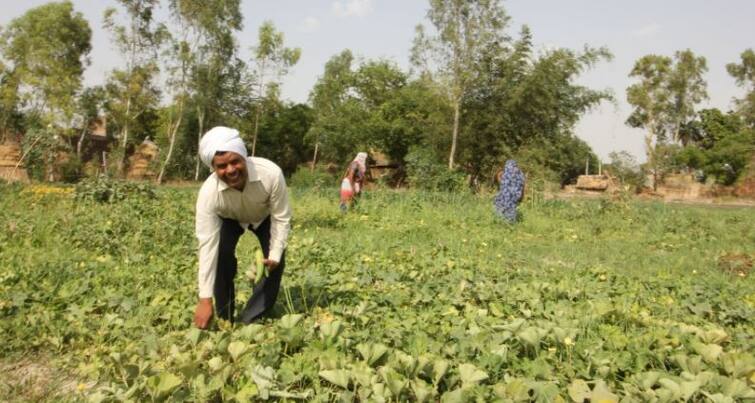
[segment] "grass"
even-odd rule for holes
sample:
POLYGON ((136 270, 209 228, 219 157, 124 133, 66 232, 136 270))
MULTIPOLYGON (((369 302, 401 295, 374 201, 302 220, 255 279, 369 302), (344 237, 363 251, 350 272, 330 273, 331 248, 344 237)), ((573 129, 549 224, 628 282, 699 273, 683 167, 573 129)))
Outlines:
MULTIPOLYGON (((283 289, 272 315, 256 326, 200 332, 190 329, 196 296, 196 262, 193 223, 194 188, 160 188, 157 199, 134 197, 110 205, 76 201, 68 191, 5 185, 0 190, 0 300, 3 364, 8 367, 40 357, 78 386, 63 399, 226 400, 271 396, 281 399, 333 400, 477 399, 578 400, 582 380, 594 399, 604 395, 635 401, 669 397, 705 400, 748 398, 755 373, 755 285, 749 272, 755 251, 755 209, 699 207, 613 200, 524 201, 521 222, 511 227, 495 218, 488 196, 380 190, 366 194, 354 210, 343 216, 338 210, 336 189, 315 190, 291 189, 294 217, 283 289)), ((239 242, 239 300, 248 296, 251 288, 240 280, 252 260, 256 242, 250 233, 239 242)), ((0 398, 26 400, 18 389, 0 383, 0 398)))

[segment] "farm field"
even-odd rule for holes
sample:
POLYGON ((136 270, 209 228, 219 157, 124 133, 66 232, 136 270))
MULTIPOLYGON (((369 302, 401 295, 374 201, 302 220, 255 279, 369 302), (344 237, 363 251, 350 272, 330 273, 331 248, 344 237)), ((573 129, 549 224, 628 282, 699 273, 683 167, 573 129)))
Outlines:
MULTIPOLYGON (((112 204, 76 199, 74 188, 0 185, 0 379, 0 401, 239 401, 262 400, 351 401, 524 401, 659 402, 692 401, 732 402, 755 399, 755 283, 752 268, 755 251, 755 209, 698 207, 604 200, 524 201, 522 222, 512 227, 494 219, 489 196, 439 194, 379 190, 366 194, 356 209, 343 216, 338 210, 336 189, 291 189, 294 216, 281 295, 270 317, 247 327, 215 323, 211 331, 200 331, 191 326, 196 299, 196 259, 193 214, 196 188, 157 188, 155 199, 138 192, 112 204)), ((248 233, 239 245, 239 286, 254 256, 256 239, 248 233)), ((240 287, 238 300, 246 300, 251 289, 248 283, 240 287)))

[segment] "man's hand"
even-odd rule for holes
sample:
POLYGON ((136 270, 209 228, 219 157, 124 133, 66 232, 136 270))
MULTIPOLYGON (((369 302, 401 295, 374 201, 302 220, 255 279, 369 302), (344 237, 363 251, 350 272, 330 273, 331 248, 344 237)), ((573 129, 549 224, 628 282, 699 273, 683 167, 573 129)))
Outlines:
POLYGON ((268 271, 271 271, 277 268, 279 264, 279 262, 269 259, 265 259, 264 258, 263 263, 268 269, 268 271))
POLYGON ((195 326, 201 329, 206 329, 209 324, 213 314, 213 309, 212 298, 200 298, 195 310, 195 315, 194 320, 195 326))

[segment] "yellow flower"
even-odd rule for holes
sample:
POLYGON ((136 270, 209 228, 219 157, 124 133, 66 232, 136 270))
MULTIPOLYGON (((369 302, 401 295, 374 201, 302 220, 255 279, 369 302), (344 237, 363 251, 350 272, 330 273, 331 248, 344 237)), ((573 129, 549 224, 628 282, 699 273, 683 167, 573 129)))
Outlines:
POLYGON ((565 337, 563 341, 564 345, 569 346, 573 346, 574 344, 573 340, 569 337, 565 337))

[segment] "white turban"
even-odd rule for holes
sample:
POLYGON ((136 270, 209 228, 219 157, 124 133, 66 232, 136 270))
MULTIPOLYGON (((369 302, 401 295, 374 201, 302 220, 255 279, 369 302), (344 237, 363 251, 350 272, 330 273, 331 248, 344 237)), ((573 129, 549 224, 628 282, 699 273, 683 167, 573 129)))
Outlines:
POLYGON ((233 152, 238 154, 245 158, 247 157, 247 153, 245 145, 239 134, 238 130, 221 126, 217 126, 206 132, 199 142, 199 156, 202 162, 212 170, 212 160, 217 152, 233 152))

